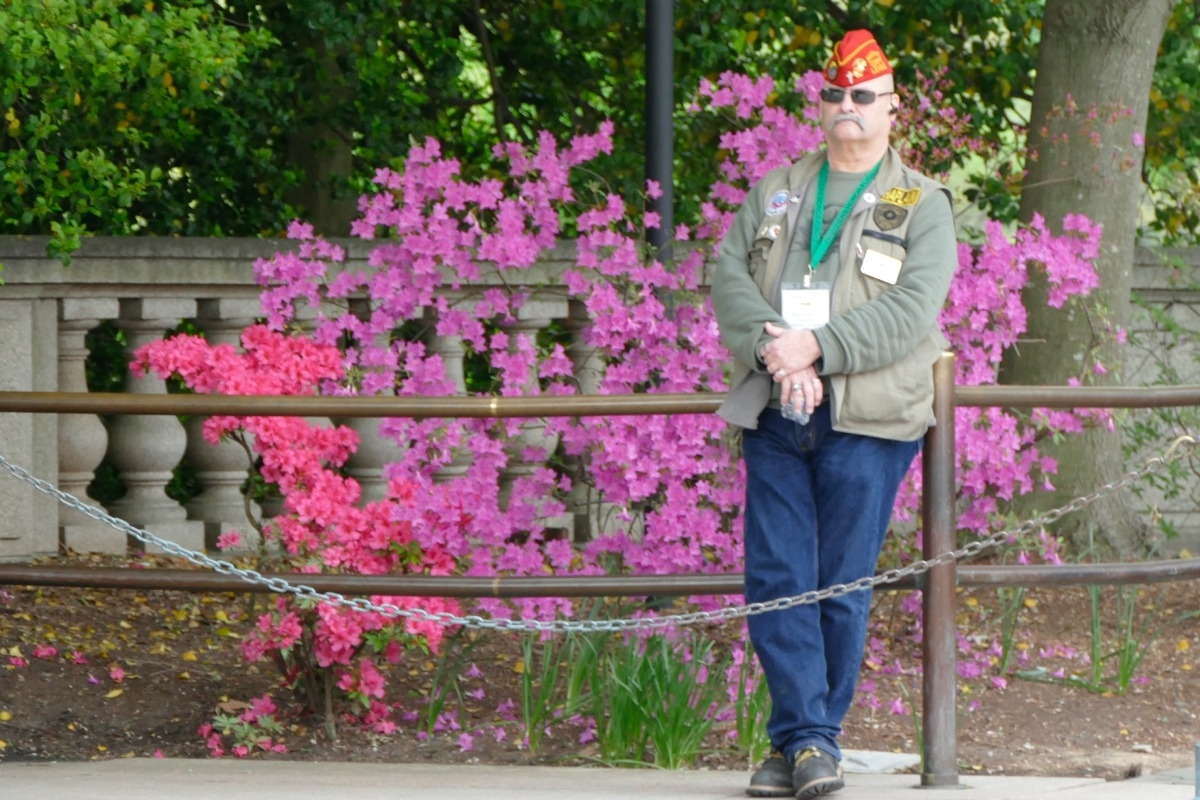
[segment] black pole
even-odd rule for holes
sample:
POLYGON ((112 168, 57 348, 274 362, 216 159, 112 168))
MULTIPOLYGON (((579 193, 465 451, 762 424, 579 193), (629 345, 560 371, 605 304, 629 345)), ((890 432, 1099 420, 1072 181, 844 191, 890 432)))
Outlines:
POLYGON ((648 230, 649 243, 656 249, 660 262, 671 261, 671 243, 673 239, 673 188, 674 30, 674 0, 646 0, 646 178, 657 182, 662 191, 660 198, 650 201, 649 208, 660 215, 660 228, 648 230))

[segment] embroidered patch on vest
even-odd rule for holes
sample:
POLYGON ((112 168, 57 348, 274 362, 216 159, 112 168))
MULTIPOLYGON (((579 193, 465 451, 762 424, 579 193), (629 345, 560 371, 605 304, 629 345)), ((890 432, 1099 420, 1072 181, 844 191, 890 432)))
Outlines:
POLYGON ((911 207, 916 205, 920 197, 921 192, 920 188, 915 188, 907 190, 895 187, 884 193, 880 199, 881 203, 886 203, 902 207, 911 207))
POLYGON ((766 216, 777 216, 783 214, 786 210, 789 198, 789 192, 786 190, 779 190, 770 197, 764 212, 766 216))
POLYGON ((876 206, 873 212, 873 221, 880 231, 887 231, 892 230, 900 226, 904 221, 908 213, 906 209, 882 202, 880 205, 876 206))

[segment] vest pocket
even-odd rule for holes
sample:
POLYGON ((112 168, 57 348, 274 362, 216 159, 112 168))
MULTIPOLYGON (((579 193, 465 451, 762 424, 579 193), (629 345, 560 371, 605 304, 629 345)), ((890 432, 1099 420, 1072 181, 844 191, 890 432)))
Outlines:
POLYGON ((750 275, 754 277, 765 267, 771 249, 774 242, 772 238, 762 237, 755 240, 755 242, 747 257, 747 262, 750 275))
POLYGON ((876 370, 846 376, 844 395, 838 414, 839 424, 855 429, 886 431, 883 437, 909 441, 921 437, 932 419, 933 380, 932 367, 944 349, 941 335, 931 335, 926 337, 908 354, 896 362, 876 370))

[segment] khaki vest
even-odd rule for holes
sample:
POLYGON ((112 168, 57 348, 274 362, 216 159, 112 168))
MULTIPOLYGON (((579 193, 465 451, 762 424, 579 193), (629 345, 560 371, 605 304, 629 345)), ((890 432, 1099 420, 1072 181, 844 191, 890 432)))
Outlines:
MULTIPOLYGON (((933 389, 932 366, 948 345, 943 335, 935 327, 912 351, 898 361, 867 373, 827 375, 834 429, 908 442, 922 437, 933 422, 933 389)), ((832 314, 839 315, 887 291, 889 285, 860 274, 861 259, 853 249, 856 241, 903 262, 906 253, 907 233, 913 212, 939 191, 951 197, 946 187, 904 166, 894 148, 888 150, 874 184, 887 189, 876 204, 860 199, 839 236, 840 268, 832 290, 832 314)), ((762 178, 762 196, 769 199, 783 189, 791 196, 786 214, 760 222, 747 268, 763 296, 778 310, 782 277, 800 209, 826 156, 822 151, 786 167, 775 169, 762 178), (777 235, 771 236, 770 226, 781 225, 777 235)), ((755 429, 758 415, 771 399, 772 378, 736 360, 730 382, 733 389, 718 413, 734 425, 755 429)))

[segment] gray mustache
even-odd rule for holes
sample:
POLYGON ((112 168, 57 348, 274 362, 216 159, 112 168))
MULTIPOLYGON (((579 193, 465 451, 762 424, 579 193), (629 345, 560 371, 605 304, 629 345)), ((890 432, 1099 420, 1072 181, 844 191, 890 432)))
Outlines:
POLYGON ((859 115, 851 113, 841 113, 832 118, 831 124, 836 124, 842 121, 851 121, 858 125, 862 131, 866 129, 863 121, 859 115))

